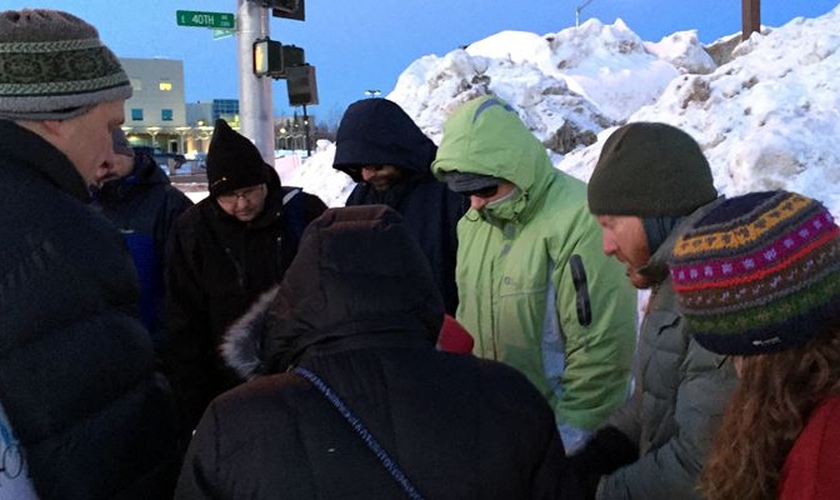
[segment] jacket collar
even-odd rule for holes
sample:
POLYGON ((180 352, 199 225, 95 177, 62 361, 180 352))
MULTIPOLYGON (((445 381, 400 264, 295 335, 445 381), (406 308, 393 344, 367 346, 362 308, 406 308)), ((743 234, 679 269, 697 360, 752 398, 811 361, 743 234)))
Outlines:
POLYGON ((650 278, 655 284, 659 284, 667 279, 669 275, 669 268, 667 263, 670 257, 671 253, 678 238, 711 210, 726 198, 720 197, 706 205, 700 207, 693 212, 674 229, 651 257, 646 265, 639 269, 638 273, 650 278))
POLYGON ((10 162, 31 170, 37 173, 61 190, 86 203, 91 199, 90 192, 84 181, 65 154, 60 151, 37 134, 8 120, 0 120, 0 158, 7 158, 10 162))

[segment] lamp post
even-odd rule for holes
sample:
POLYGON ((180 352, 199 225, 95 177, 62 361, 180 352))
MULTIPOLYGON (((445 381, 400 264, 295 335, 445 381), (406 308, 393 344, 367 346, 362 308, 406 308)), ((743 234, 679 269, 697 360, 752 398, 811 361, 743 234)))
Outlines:
POLYGON ((575 14, 576 28, 579 27, 580 19, 580 15, 581 11, 593 0, 587 0, 582 4, 575 8, 575 14))

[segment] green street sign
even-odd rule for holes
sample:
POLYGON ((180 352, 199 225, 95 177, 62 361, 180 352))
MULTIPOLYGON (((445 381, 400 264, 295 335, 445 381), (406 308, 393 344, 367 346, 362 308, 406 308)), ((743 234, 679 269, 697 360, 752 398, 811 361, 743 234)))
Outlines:
POLYGON ((177 25, 182 26, 211 28, 218 29, 235 29, 235 16, 231 13, 205 12, 199 11, 189 11, 177 10, 176 15, 177 25))
POLYGON ((212 40, 216 40, 225 38, 230 37, 236 34, 236 30, 224 29, 213 29, 212 40))

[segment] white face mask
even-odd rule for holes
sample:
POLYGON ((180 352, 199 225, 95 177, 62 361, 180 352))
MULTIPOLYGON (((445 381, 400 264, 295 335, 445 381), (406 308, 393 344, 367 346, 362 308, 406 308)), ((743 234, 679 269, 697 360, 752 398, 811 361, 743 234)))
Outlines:
POLYGON ((487 218, 500 220, 512 220, 514 213, 516 203, 513 203, 520 197, 521 193, 519 188, 515 186, 512 190, 499 199, 489 202, 481 209, 481 213, 487 218))
POLYGON ((492 209, 502 204, 506 201, 512 199, 518 195, 519 191, 518 187, 514 186, 512 190, 500 198, 487 203, 484 208, 488 209, 492 209))

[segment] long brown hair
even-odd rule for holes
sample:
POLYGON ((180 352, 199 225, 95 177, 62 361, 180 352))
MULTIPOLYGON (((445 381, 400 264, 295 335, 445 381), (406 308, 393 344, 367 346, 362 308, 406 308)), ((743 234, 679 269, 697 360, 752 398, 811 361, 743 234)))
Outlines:
POLYGON ((833 328, 816 337, 801 347, 775 353, 744 357, 739 385, 731 397, 700 480, 699 488, 704 497, 710 500, 742 500, 775 498, 782 467, 787 456, 815 407, 825 398, 840 393, 840 328, 833 328))

